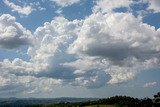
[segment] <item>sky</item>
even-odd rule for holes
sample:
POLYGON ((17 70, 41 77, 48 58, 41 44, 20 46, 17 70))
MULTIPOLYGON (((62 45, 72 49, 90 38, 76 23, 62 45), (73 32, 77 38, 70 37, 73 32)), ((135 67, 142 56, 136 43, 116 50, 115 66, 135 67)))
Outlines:
POLYGON ((0 0, 0 98, 7 98, 11 97, 26 98, 32 97, 41 98, 72 97, 90 97, 103 98, 118 95, 124 95, 141 98, 146 97, 153 97, 153 95, 160 91, 160 41, 160 0, 0 0))

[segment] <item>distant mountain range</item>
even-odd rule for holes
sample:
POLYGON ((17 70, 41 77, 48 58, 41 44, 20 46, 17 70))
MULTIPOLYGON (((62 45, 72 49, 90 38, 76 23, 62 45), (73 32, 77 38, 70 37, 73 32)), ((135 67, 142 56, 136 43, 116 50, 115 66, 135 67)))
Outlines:
POLYGON ((90 101, 94 101, 100 99, 98 98, 79 98, 69 97, 53 98, 17 98, 11 97, 13 98, 0 98, 0 106, 5 105, 9 105, 10 107, 13 106, 23 105, 34 104, 51 104, 63 102, 75 102, 90 101))

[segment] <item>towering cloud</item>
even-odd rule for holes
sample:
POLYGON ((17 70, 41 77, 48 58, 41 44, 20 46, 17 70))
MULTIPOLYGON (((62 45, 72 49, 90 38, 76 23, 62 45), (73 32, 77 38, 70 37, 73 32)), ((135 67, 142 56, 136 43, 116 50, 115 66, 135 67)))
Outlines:
POLYGON ((128 13, 116 13, 104 14, 98 13, 96 14, 92 14, 89 18, 85 19, 82 27, 78 35, 78 37, 74 42, 74 43, 70 45, 69 49, 69 53, 75 54, 82 58, 81 63, 83 63, 88 62, 85 60, 87 55, 87 57, 92 57, 94 60, 90 62, 92 63, 89 65, 93 65, 87 68, 84 66, 80 66, 82 64, 78 64, 72 63, 68 65, 73 66, 79 66, 80 70, 84 68, 86 70, 93 67, 95 70, 94 66, 95 60, 103 64, 104 59, 106 61, 105 66, 98 66, 98 69, 104 69, 101 71, 103 71, 107 74, 111 75, 112 79, 108 82, 111 83, 117 83, 125 81, 134 77, 137 71, 140 71, 144 69, 147 69, 156 65, 159 64, 160 47, 159 41, 160 39, 159 35, 159 30, 157 31, 156 32, 155 28, 143 23, 139 19, 135 18, 132 14, 128 13), (85 56, 84 58, 82 57, 85 56))

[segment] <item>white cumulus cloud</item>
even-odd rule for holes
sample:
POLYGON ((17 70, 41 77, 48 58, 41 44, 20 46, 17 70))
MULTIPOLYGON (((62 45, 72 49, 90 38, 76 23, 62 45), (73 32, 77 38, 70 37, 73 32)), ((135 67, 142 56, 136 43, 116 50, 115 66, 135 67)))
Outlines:
POLYGON ((124 7, 129 8, 129 5, 134 1, 130 0, 96 0, 96 4, 93 9, 94 12, 98 12, 101 11, 103 13, 113 12, 113 9, 124 7))
MULTIPOLYGON (((106 14, 96 13, 98 14, 93 14, 89 17, 85 19, 80 31, 78 34, 78 38, 75 40, 73 44, 71 44, 68 50, 69 53, 79 55, 77 56, 82 57, 82 63, 85 63, 85 66, 80 66, 82 64, 79 64, 75 65, 76 63, 67 64, 70 66, 74 66, 77 67, 77 65, 81 67, 79 67, 79 69, 83 71, 83 69, 87 70, 86 68, 86 63, 88 61, 85 61, 86 57, 92 57, 100 63, 105 60, 107 62, 105 67, 103 66, 99 66, 99 70, 101 68, 105 73, 111 75, 111 80, 107 83, 118 83, 127 81, 130 79, 134 78, 134 77, 138 71, 141 71, 145 69, 152 68, 153 66, 157 66, 159 64, 160 48, 159 40, 160 40, 159 34, 159 30, 156 31, 155 28, 146 24, 142 23, 143 22, 132 15, 133 14, 127 13, 114 13, 106 14), (85 56, 83 60, 82 56, 85 56)), ((95 67, 95 61, 91 61, 89 68, 95 67)))
POLYGON ((147 0, 149 4, 148 10, 149 9, 150 9, 156 12, 160 12, 160 0, 147 0))
POLYGON ((20 23, 16 22, 16 21, 15 17, 12 16, 8 14, 4 14, 0 16, 0 47, 8 49, 12 49, 17 48, 23 45, 32 45, 32 44, 34 40, 34 38, 31 32, 23 27, 20 23))

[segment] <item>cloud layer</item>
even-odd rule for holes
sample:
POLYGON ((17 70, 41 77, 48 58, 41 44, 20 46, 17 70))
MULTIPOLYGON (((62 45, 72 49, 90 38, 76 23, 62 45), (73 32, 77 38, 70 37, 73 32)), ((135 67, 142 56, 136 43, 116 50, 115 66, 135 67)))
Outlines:
MULTIPOLYGON (((1 94, 13 92, 14 93, 29 94, 41 92, 49 92, 57 85, 69 84, 75 86, 81 86, 89 88, 97 88, 105 86, 109 84, 114 84, 127 82, 135 77, 138 72, 160 66, 159 65, 160 49, 160 29, 156 30, 153 26, 143 23, 142 19, 135 17, 131 12, 121 13, 111 11, 116 8, 123 7, 129 8, 133 1, 129 0, 126 2, 122 0, 120 2, 105 0, 98 0, 93 8, 93 13, 89 16, 82 20, 76 20, 70 21, 62 17, 56 17, 50 22, 45 22, 43 26, 39 27, 32 33, 16 21, 15 17, 7 14, 0 15, 0 47, 4 49, 16 49, 24 45, 28 46, 27 53, 31 60, 27 61, 17 58, 12 60, 4 59, 0 63, 1 74, 0 77, 0 88, 1 94), (106 3, 109 7, 104 7, 106 3)), ((56 1, 54 0, 58 5, 65 6, 78 2, 80 0, 56 1)), ((149 83, 144 86, 155 85, 155 83, 149 83)))

